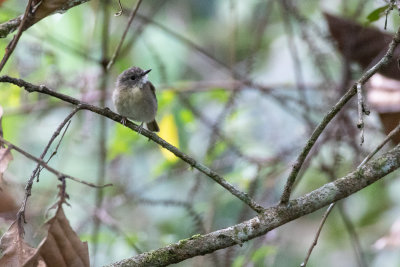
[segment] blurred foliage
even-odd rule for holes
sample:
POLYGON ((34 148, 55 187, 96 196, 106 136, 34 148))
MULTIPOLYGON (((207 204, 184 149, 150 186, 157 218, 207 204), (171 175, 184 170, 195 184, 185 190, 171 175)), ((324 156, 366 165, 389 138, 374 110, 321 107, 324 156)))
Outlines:
MULTIPOLYGON (((145 0, 138 12, 150 21, 138 17, 134 20, 120 54, 108 77, 106 105, 112 109, 111 94, 117 75, 132 65, 154 69, 148 76, 156 87, 159 106, 157 118, 161 129, 160 136, 219 173, 230 182, 247 192, 266 207, 277 203, 291 166, 315 126, 341 95, 339 88, 342 79, 341 58, 328 34, 322 11, 352 18, 362 23, 368 20, 382 30, 384 21, 383 8, 385 1, 287 1, 145 0), (296 45, 300 67, 293 59, 289 45, 296 45), (289 8, 282 5, 289 2, 289 8)), ((67 186, 71 207, 65 209, 66 215, 83 240, 97 241, 97 252, 90 251, 91 261, 98 266, 109 263, 201 233, 227 227, 254 216, 243 204, 207 177, 140 135, 112 121, 107 121, 107 150, 106 183, 113 183, 115 187, 104 189, 103 205, 99 210, 101 225, 98 239, 93 238, 94 197, 96 189, 68 181, 67 186)), ((102 28, 102 2, 90 1, 63 14, 56 14, 41 21, 25 32, 2 74, 23 78, 35 84, 45 84, 57 91, 97 105, 100 99, 99 86, 103 78, 101 72, 102 28)), ((366 144, 359 146, 356 105, 352 103, 327 128, 306 164, 293 196, 300 196, 353 170, 360 162, 383 138, 376 112, 366 119, 366 144)), ((323 212, 321 211, 293 222, 245 244, 182 262, 176 266, 291 266, 301 264, 313 239, 323 212)), ((28 93, 14 86, 0 83, 0 104, 5 110, 3 125, 5 137, 36 156, 40 154, 54 131, 71 110, 71 106, 44 95, 28 93)), ((398 213, 398 194, 389 191, 399 174, 395 174, 340 202, 357 233, 370 266, 399 266, 400 257, 383 257, 387 251, 373 251, 372 244, 387 232, 398 213)), ((56 155, 48 164, 66 173, 96 183, 98 174, 100 150, 98 140, 101 129, 98 116, 87 111, 79 111, 74 117, 56 155)), ((339 212, 335 210, 330 216, 308 266, 355 266, 354 247, 339 212)), ((57 179, 43 170, 39 182, 35 184, 27 209, 26 235, 33 246, 40 238, 32 235, 45 219, 44 214, 56 199, 57 179)), ((17 154, 4 178, 15 186, 21 202, 25 183, 34 167, 33 163, 17 154)), ((106 14, 110 17, 107 53, 109 57, 119 42, 128 19, 129 10, 120 17, 112 16, 117 10, 117 1, 111 1, 106 14)), ((24 12, 25 1, 9 0, 1 4, 0 21, 4 22, 24 12)), ((397 28, 397 15, 393 11, 389 16, 388 31, 397 28)), ((121 1, 125 9, 130 9, 136 5, 136 0, 121 1)), ((356 79, 362 73, 359 67, 351 65, 352 75, 356 79)), ((12 35, 0 41, 0 52, 4 50, 12 35)))
POLYGON ((374 10, 370 13, 368 14, 367 19, 369 22, 373 22, 379 20, 384 14, 385 16, 385 11, 388 9, 389 5, 385 5, 385 6, 380 7, 374 10))

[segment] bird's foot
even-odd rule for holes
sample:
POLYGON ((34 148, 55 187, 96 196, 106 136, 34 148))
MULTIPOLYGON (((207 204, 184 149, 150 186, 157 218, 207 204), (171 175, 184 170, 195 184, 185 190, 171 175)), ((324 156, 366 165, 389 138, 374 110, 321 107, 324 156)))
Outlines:
POLYGON ((137 133, 138 131, 138 134, 141 134, 143 129, 143 123, 144 125, 143 121, 139 126, 138 129, 137 133))
POLYGON ((122 117, 121 122, 122 125, 126 126, 127 121, 127 117, 122 117))

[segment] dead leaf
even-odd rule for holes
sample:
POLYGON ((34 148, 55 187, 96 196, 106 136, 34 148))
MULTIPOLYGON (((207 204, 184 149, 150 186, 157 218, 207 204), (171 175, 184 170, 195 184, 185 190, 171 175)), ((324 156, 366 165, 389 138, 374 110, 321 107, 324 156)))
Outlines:
MULTIPOLYGON (((328 23, 330 33, 337 43, 338 48, 342 55, 351 61, 356 62, 361 65, 364 70, 371 67, 379 61, 384 55, 393 36, 371 27, 365 27, 350 20, 332 15, 327 13, 324 13, 326 19, 328 23)), ((379 70, 381 74, 394 79, 400 80, 400 72, 396 62, 393 61, 379 70)), ((398 58, 400 55, 400 48, 398 47, 394 53, 394 58, 398 58)))
MULTIPOLYGON (((3 109, 1 105, 0 106, 0 137, 3 137, 3 130, 2 125, 3 109)), ((3 147, 4 146, 1 142, 0 145, 0 147, 3 147)))
POLYGON ((36 8, 35 9, 35 12, 31 15, 25 23, 24 25, 24 29, 28 28, 42 19, 48 16, 58 12, 58 13, 62 13, 69 9, 70 8, 88 1, 89 0, 34 0, 32 2, 32 7, 36 8))
POLYGON ((12 188, 12 184, 5 183, 4 181, 0 181, 0 218, 2 218, 6 220, 14 220, 18 211, 19 208, 16 203, 17 203, 15 199, 15 194, 11 193, 13 192, 12 188))
MULTIPOLYGON (((1 179, 3 174, 7 168, 9 163, 13 158, 10 150, 2 146, 4 145, 0 143, 0 179, 1 179)), ((1 105, 0 106, 0 137, 3 137, 2 118, 3 118, 3 109, 1 105)))
MULTIPOLYGON (((47 222, 49 227, 47 236, 40 244, 36 253, 31 260, 34 262, 38 256, 48 266, 55 266, 88 267, 90 266, 89 259, 89 255, 87 242, 82 242, 71 227, 63 211, 61 204, 60 204, 54 217, 47 222)), ((29 261, 23 266, 29 266, 33 262, 29 261)))
POLYGON ((0 178, 2 178, 3 174, 6 170, 10 161, 13 160, 13 157, 9 149, 5 148, 0 148, 0 178))
MULTIPOLYGON (((398 80, 386 78, 387 77, 377 74, 376 74, 369 80, 368 84, 367 97, 369 106, 373 109, 377 111, 381 120, 385 133, 388 134, 397 126, 400 120, 400 81, 398 80)), ((400 133, 392 137, 394 144, 398 144, 400 141, 400 133)))
MULTIPOLYGON (((7 219, 14 219, 18 208, 14 199, 14 195, 10 194, 10 189, 8 185, 3 181, 3 174, 6 170, 10 161, 14 159, 13 158, 10 150, 1 146, 0 143, 0 217, 7 219)), ((3 108, 0 105, 0 136, 3 137, 2 125, 3 108)))
POLYGON ((15 267, 19 267, 23 265, 26 260, 30 258, 34 255, 36 250, 28 245, 23 239, 21 234, 20 234, 18 226, 16 222, 13 222, 9 229, 3 235, 0 241, 0 248, 2 252, 2 257, 0 260, 0 266, 15 267))

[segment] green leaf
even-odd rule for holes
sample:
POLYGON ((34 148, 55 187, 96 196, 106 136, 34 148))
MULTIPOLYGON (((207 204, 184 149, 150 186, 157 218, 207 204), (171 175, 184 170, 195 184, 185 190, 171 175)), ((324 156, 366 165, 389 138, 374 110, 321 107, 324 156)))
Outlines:
POLYGON ((373 22, 379 20, 384 14, 384 13, 389 6, 390 5, 387 5, 380 7, 374 10, 367 16, 367 20, 370 22, 373 22))

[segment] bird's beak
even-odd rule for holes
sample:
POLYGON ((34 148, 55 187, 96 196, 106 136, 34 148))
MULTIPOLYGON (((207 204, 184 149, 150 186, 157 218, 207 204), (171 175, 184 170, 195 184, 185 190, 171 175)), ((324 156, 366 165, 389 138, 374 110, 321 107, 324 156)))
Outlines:
POLYGON ((149 73, 152 69, 149 69, 145 71, 142 73, 142 76, 144 76, 149 73))

